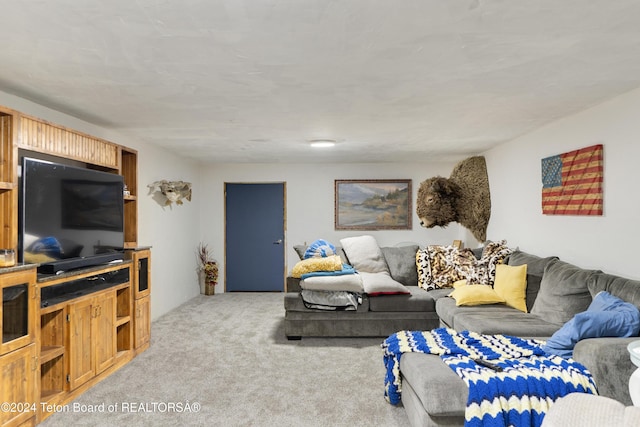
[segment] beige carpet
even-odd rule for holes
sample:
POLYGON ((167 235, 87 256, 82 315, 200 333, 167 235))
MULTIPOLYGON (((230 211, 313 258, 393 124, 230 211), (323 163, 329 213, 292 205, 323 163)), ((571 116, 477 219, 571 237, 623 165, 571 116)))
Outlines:
POLYGON ((300 341, 286 341, 283 327, 283 293, 231 293, 197 297, 162 317, 152 324, 151 347, 128 364, 68 405, 67 412, 56 413, 40 425, 49 427, 59 426, 292 426, 409 426, 408 419, 403 408, 389 405, 383 398, 384 370, 380 345, 382 339, 304 338, 300 341))

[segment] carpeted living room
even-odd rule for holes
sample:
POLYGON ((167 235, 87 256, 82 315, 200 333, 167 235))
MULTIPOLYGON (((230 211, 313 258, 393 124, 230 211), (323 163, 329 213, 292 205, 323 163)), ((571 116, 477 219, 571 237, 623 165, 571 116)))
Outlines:
POLYGON ((73 402, 69 411, 56 414, 43 422, 42 426, 97 425, 289 426, 310 425, 373 425, 406 426, 408 421, 403 409, 387 404, 381 394, 385 367, 381 362, 380 338, 311 338, 293 342, 287 340, 284 334, 282 293, 227 293, 213 296, 198 296, 154 321, 150 348, 130 363, 91 389, 73 402), (171 404, 182 405, 184 409, 171 410, 171 404), (120 407, 109 414, 108 407, 120 407))
MULTIPOLYGON (((3 340, 0 349, 4 400, 15 406, 0 414, 0 425, 70 425, 371 426, 463 425, 470 412, 463 376, 431 346, 405 345, 402 357, 389 353, 397 333, 405 330, 440 339, 445 329, 546 341, 584 312, 602 311, 598 291, 616 296, 615 306, 640 305, 634 244, 640 237, 636 224, 640 203, 636 195, 640 97, 640 4, 634 0, 506 3, 498 0, 408 1, 400 4, 366 0, 240 1, 55 1, 4 4, 0 29, 7 43, 0 56, 0 239, 3 340), (107 194, 85 186, 89 178, 70 176, 46 188, 47 176, 27 190, 34 163, 118 177, 117 208, 106 215, 57 220, 54 207, 68 211, 82 204, 68 194, 107 194), (310 258, 339 257, 328 276, 360 275, 345 288, 326 290, 328 278, 292 277, 309 247, 319 240, 329 242, 336 252, 310 258), (593 168, 584 173, 590 189, 567 194, 567 206, 559 208, 552 189, 562 186, 562 166, 586 152, 595 153, 593 168), (97 367, 104 343, 94 337, 89 350, 77 351, 72 339, 80 335, 105 336, 115 354, 106 369, 97 367), (74 327, 80 300, 90 303, 85 312, 93 319, 110 312, 114 319, 81 332, 74 327), (53 290, 79 279, 98 292, 61 302, 53 290), (503 292, 506 272, 522 271, 528 269, 518 304, 503 292), (214 293, 205 291, 199 250, 204 246, 216 267, 214 293), (98 230, 83 247, 108 248, 109 260, 68 247, 87 230, 98 230), (491 282, 473 282, 492 244, 504 251, 486 273, 491 282), (478 284, 490 284, 490 301, 461 302, 463 293, 478 284), (375 247, 343 257, 346 241, 369 237, 375 247), (23 285, 25 317, 14 315, 9 306, 23 285), (373 253, 386 278, 372 285, 369 258, 373 253), (482 159, 483 175, 459 173, 470 159, 482 159), (436 259, 458 276, 435 278, 436 259), (130 270, 131 278, 108 286, 109 275, 130 270), (81 381, 75 367, 86 362, 93 375, 81 381), (53 187, 75 186, 51 203, 53 187), (57 240, 42 226, 56 222, 57 240), (397 272, 409 265, 411 278, 397 272), (427 181, 435 196, 420 187, 427 181), (146 273, 144 293, 137 287, 146 273), (113 290, 113 300, 98 300, 113 290), (105 237, 115 230, 115 244, 105 237)), ((607 333, 576 338, 574 357, 590 370, 600 403, 574 400, 544 425, 620 425, 633 419, 633 388, 640 394, 640 372, 631 345, 640 338, 607 333)), ((519 425, 540 425, 547 408, 543 415, 519 425)))

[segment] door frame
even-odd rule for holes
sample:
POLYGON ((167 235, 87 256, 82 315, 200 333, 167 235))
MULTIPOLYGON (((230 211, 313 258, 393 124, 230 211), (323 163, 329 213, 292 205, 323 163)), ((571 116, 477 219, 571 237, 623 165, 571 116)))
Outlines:
POLYGON ((282 184, 283 188, 283 263, 283 293, 286 293, 286 279, 288 270, 287 255, 286 246, 287 248, 287 185, 286 181, 224 181, 223 185, 224 225, 224 292, 227 293, 227 209, 227 184, 239 185, 274 184, 282 184))

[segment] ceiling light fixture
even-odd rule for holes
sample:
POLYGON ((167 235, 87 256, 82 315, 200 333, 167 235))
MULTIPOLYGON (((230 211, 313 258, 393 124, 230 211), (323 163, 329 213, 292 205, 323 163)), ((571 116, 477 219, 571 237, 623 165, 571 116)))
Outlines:
POLYGON ((326 148, 335 146, 336 142, 336 140, 330 139, 312 139, 314 140, 309 140, 309 143, 311 147, 318 148, 326 148))

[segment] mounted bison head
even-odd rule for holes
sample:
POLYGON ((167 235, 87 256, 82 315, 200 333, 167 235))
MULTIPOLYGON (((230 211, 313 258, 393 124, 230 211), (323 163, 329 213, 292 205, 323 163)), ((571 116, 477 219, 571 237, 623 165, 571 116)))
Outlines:
POLYGON ((459 162, 454 168, 449 178, 444 178, 439 176, 428 179, 421 184, 418 193, 416 207, 416 212, 423 227, 430 228, 437 226, 444 227, 451 222, 457 222, 471 231, 475 238, 480 242, 484 242, 491 211, 490 192, 485 159, 481 156, 474 156, 459 162))
POLYGON ((422 227, 431 228, 437 226, 444 227, 451 222, 456 222, 458 217, 457 210, 458 200, 460 196, 460 187, 448 179, 441 177, 434 177, 422 182, 418 191, 416 209, 422 227))

